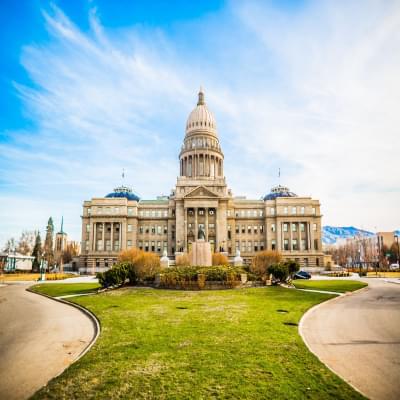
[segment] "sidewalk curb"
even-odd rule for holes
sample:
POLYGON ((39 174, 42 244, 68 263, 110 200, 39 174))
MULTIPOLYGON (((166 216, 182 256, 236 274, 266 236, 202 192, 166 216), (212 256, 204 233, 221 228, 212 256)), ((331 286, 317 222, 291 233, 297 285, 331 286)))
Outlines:
POLYGON ((310 347, 303 333, 303 329, 304 321, 307 317, 325 304, 335 302, 345 297, 360 293, 367 290, 369 286, 367 286, 352 292, 347 292, 340 296, 337 296, 331 299, 322 302, 312 307, 305 312, 302 316, 299 322, 298 329, 299 334, 307 348, 309 352, 313 354, 322 364, 356 391, 366 398, 368 399, 368 396, 350 382, 348 380, 322 361, 319 357, 310 347))
POLYGON ((95 315, 90 311, 82 306, 64 299, 56 298, 43 293, 39 293, 32 290, 31 287, 24 289, 31 293, 42 296, 55 301, 71 306, 77 309, 87 316, 91 321, 93 325, 94 330, 94 334, 92 338, 87 346, 77 357, 73 362, 65 367, 61 372, 50 379, 42 388, 38 389, 38 391, 44 387, 53 379, 61 375, 64 371, 83 357, 93 346, 97 340, 99 336, 101 331, 101 327, 100 322, 95 315))

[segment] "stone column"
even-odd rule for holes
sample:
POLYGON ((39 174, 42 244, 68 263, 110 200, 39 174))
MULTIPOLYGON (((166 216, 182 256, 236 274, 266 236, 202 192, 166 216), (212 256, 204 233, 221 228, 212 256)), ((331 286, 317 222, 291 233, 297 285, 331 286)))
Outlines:
POLYGON ((299 245, 299 251, 300 251, 304 250, 302 248, 302 235, 301 226, 302 222, 301 221, 298 225, 298 237, 299 242, 298 247, 299 245))
POLYGON ((281 251, 282 250, 281 237, 281 223, 278 219, 274 219, 275 224, 276 228, 276 249, 277 251, 281 251))
POLYGON ((292 224, 293 223, 289 222, 289 249, 292 253, 293 246, 292 248, 292 224))
POLYGON ((184 235, 183 244, 184 250, 188 251, 187 234, 187 224, 188 214, 188 210, 185 206, 184 211, 184 235))
POLYGON ((96 235, 96 231, 97 223, 93 223, 93 251, 96 251, 97 250, 96 235))
POLYGON ((122 247, 122 223, 119 223, 119 251, 121 251, 122 247))
POLYGON ((205 208, 205 239, 208 243, 208 228, 209 230, 208 217, 209 209, 207 208, 205 208))
POLYGON ((195 242, 197 238, 198 226, 198 208, 196 208, 194 209, 195 221, 194 234, 195 242))
POLYGON ((311 244, 310 249, 313 253, 315 251, 314 244, 314 234, 313 227, 313 223, 314 222, 310 223, 310 240, 311 244))
POLYGON ((100 250, 104 251, 105 249, 105 222, 103 222, 102 225, 102 249, 100 250))
POLYGON ((111 252, 115 251, 114 250, 113 235, 114 224, 115 223, 111 222, 111 234, 110 238, 111 244, 111 252))

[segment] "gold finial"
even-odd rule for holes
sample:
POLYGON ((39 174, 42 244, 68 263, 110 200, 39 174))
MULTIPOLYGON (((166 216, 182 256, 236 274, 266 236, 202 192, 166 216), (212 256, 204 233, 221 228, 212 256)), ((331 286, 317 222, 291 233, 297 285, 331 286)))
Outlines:
POLYGON ((202 86, 200 86, 200 89, 198 95, 198 101, 197 105, 204 105, 205 103, 204 98, 204 94, 202 86))

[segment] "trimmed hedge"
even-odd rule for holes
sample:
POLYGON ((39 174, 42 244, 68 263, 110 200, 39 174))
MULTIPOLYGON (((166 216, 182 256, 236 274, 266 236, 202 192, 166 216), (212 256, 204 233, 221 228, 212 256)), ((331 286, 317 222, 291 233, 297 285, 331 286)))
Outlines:
POLYGON ((228 266, 198 267, 189 266, 187 267, 177 267, 164 270, 160 275, 159 286, 167 288, 194 289, 203 289, 208 282, 217 282, 226 287, 234 287, 241 283, 241 273, 244 273, 241 269, 228 266))

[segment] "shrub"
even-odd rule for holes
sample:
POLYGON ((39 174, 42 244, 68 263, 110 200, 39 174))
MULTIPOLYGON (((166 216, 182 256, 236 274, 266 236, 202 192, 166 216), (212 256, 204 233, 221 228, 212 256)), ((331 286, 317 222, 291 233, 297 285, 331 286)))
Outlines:
POLYGON ((97 273, 96 276, 99 280, 99 282, 102 287, 119 286, 125 283, 128 278, 128 273, 130 265, 129 263, 118 263, 114 265, 113 264, 112 268, 102 273, 97 273))
POLYGON ((130 269, 132 269, 131 276, 135 276, 135 280, 144 281, 149 281, 154 280, 155 275, 161 271, 160 259, 155 253, 150 253, 142 252, 135 260, 130 266, 130 269))
POLYGON ((189 256, 187 253, 184 253, 176 257, 176 261, 175 262, 176 266, 183 267, 189 266, 190 265, 190 261, 189 256))
POLYGON ((229 261, 226 255, 225 255, 221 253, 213 253, 212 256, 212 265, 215 266, 229 265, 229 261))
POLYGON ((284 263, 287 267, 288 269, 288 273, 291 278, 298 270, 299 272, 300 267, 299 263, 293 260, 289 260, 291 259, 284 261, 284 263))
POLYGON ((136 248, 130 248, 132 249, 125 250, 120 252, 118 258, 118 262, 125 262, 133 264, 138 257, 144 253, 143 251, 136 248))
POLYGON ((272 275, 274 283, 286 281, 289 275, 289 271, 288 267, 286 263, 277 263, 270 265, 268 268, 268 273, 272 275))
POLYGON ((281 260, 281 254, 277 251, 266 250, 256 253, 256 255, 253 259, 250 268, 250 272, 251 272, 260 277, 264 277, 268 274, 268 269, 271 265, 279 263, 281 260))

